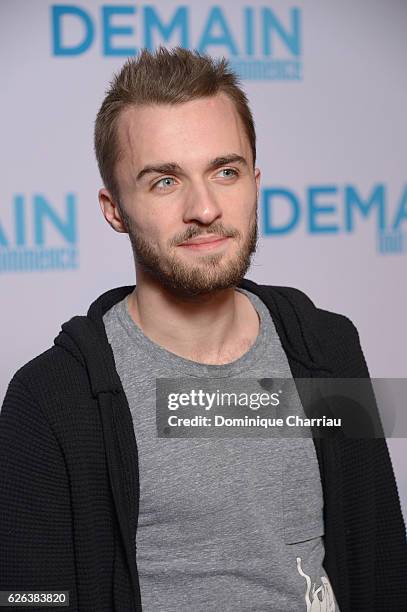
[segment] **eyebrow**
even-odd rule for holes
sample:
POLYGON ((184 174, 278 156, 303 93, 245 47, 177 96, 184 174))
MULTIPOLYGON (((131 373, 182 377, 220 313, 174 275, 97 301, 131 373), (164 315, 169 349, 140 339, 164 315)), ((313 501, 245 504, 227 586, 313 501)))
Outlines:
MULTIPOLYGON (((138 181, 146 175, 154 173, 155 174, 185 174, 181 166, 175 162, 165 162, 162 163, 147 165, 137 174, 136 181, 138 181)), ((237 163, 247 167, 248 165, 246 160, 243 156, 236 154, 231 154, 218 157, 210 161, 207 167, 207 170, 213 170, 222 166, 233 163, 237 163)))

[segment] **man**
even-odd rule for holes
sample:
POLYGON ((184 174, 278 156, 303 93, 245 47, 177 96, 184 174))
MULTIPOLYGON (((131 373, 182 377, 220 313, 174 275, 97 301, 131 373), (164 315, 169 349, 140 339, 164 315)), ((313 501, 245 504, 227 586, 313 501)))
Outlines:
POLYGON ((257 206, 260 172, 255 166, 255 130, 247 100, 228 64, 181 49, 159 49, 154 55, 146 51, 128 61, 112 83, 96 118, 95 150, 104 186, 98 197, 105 219, 116 231, 128 233, 134 253, 137 285, 113 289, 96 299, 85 316, 65 322, 54 346, 18 371, 9 385, 0 418, 1 517, 0 578, 2 590, 69 592, 69 610, 166 611, 237 610, 386 612, 407 609, 405 528, 385 440, 299 438, 295 440, 234 437, 186 439, 156 436, 155 386, 161 378, 182 378, 194 382, 210 378, 225 386, 231 379, 255 379, 260 387, 273 378, 370 377, 355 328, 347 317, 317 308, 305 294, 293 288, 261 286, 244 278, 257 242, 257 206))

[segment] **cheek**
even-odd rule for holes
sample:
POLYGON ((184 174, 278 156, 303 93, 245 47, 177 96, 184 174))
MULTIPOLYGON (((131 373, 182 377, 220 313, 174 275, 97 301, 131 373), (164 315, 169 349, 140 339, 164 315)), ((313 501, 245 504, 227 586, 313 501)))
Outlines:
POLYGON ((179 223, 177 226, 168 214, 163 213, 163 211, 151 210, 150 212, 137 220, 137 224, 138 230, 147 241, 156 245, 166 246, 167 242, 180 230, 179 223))
POLYGON ((243 227, 243 228, 251 223, 256 213, 257 204, 256 199, 256 193, 251 190, 247 190, 243 195, 241 191, 235 194, 235 197, 230 199, 225 210, 225 216, 227 216, 227 221, 243 227))
POLYGON ((136 205, 133 208, 132 221, 133 219, 133 226, 136 231, 143 234, 143 235, 147 235, 152 232, 157 224, 158 218, 151 209, 151 207, 145 206, 142 202, 138 201, 136 205))

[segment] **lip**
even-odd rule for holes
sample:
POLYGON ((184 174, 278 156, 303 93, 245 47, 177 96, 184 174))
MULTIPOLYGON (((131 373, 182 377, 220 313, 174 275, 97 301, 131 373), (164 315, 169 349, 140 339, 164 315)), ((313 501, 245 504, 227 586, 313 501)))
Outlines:
POLYGON ((215 235, 210 235, 206 236, 200 236, 193 239, 180 244, 179 246, 195 250, 216 248, 216 247, 225 243, 229 238, 227 237, 215 235))

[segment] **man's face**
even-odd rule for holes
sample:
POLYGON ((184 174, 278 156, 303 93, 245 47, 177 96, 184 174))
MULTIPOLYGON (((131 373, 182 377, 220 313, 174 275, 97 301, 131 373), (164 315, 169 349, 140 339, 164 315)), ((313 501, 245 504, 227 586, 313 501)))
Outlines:
POLYGON ((249 268, 251 256, 255 251, 257 240, 257 198, 260 172, 254 172, 250 145, 242 123, 231 100, 223 94, 175 105, 153 105, 126 109, 119 118, 118 133, 121 153, 116 168, 116 177, 120 192, 120 212, 124 228, 129 234, 135 258, 137 274, 148 275, 175 293, 190 296, 200 295, 238 285, 249 268))

